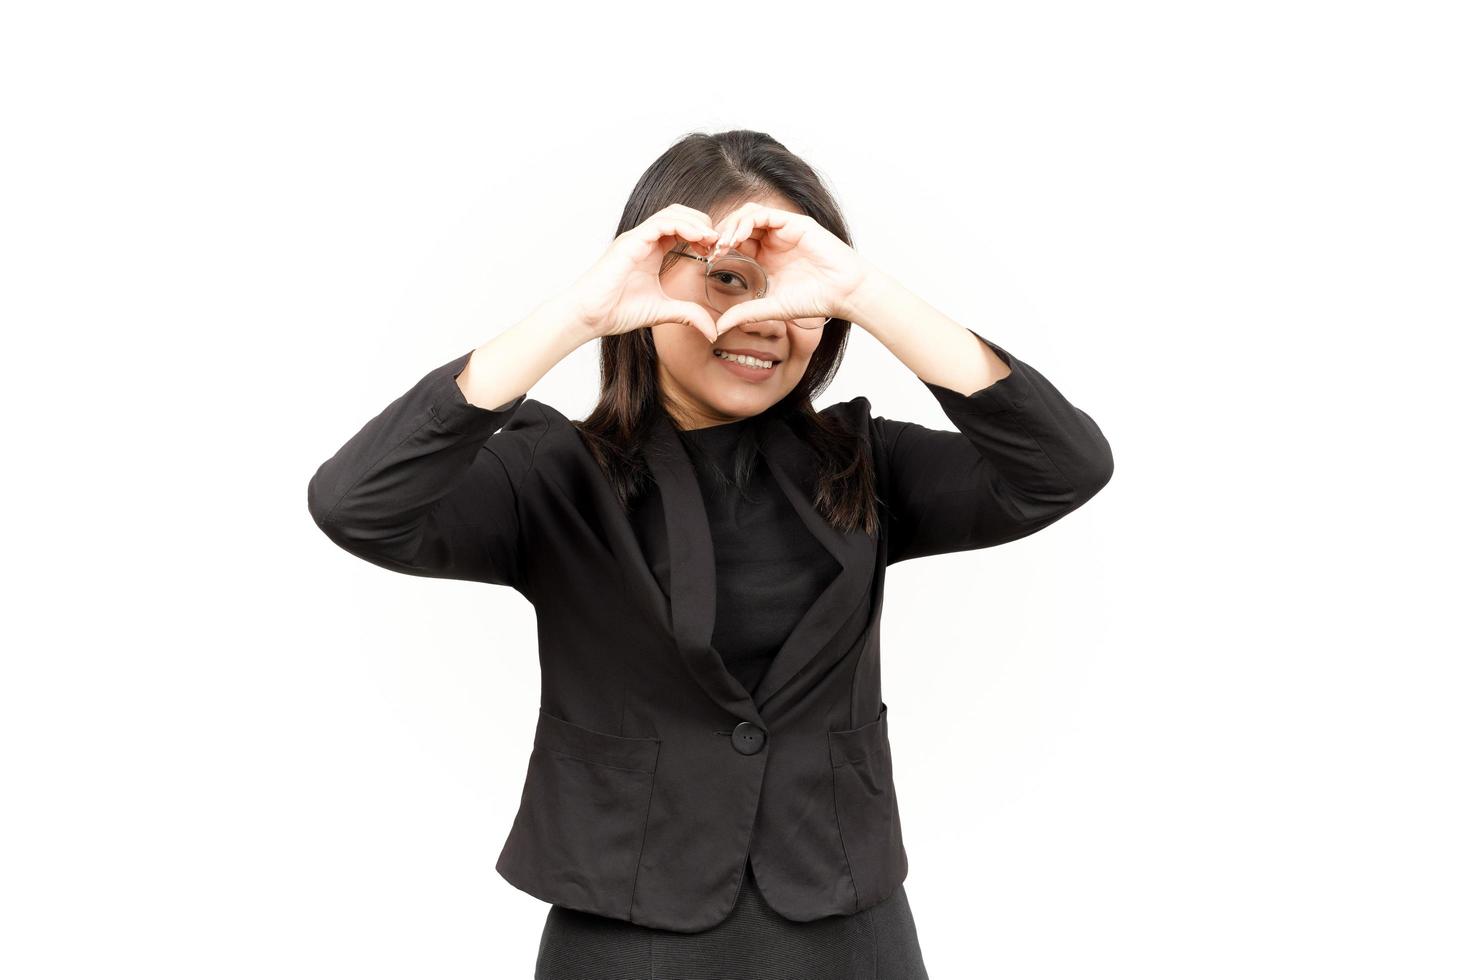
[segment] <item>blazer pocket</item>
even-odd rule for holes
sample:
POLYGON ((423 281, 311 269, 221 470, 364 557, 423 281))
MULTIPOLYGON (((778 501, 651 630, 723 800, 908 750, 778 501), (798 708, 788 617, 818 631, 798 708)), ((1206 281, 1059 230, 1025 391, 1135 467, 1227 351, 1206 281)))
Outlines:
POLYGON ((907 864, 893 779, 891 749, 888 737, 886 703, 881 703, 878 718, 855 729, 827 732, 839 828, 861 909, 868 907, 893 893, 906 875, 907 864))
POLYGON ((652 773, 655 769, 661 739, 618 736, 581 727, 552 714, 541 708, 533 744, 550 752, 602 766, 652 773))
POLYGON ((540 713, 520 805, 497 866, 509 880, 553 903, 610 916, 627 916, 641 853, 661 739, 623 737, 578 726, 542 709, 540 713))

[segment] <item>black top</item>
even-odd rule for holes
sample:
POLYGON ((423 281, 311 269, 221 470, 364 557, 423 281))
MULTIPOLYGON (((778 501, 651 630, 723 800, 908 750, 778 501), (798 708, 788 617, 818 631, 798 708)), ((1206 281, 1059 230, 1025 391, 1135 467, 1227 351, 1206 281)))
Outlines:
POLYGON ((754 416, 728 423, 679 432, 692 459, 704 499, 716 561, 716 613, 711 645, 722 657, 728 670, 752 693, 770 663, 804 613, 840 571, 838 563, 804 525, 757 451, 753 471, 744 495, 734 484, 737 455, 743 435, 753 436, 754 416))

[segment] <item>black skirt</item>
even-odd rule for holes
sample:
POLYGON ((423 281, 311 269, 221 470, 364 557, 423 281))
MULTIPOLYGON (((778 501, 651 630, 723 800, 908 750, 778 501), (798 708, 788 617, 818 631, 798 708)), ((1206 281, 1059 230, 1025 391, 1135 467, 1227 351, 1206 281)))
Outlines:
POLYGON ((535 980, 800 980, 928 980, 911 911, 903 887, 877 905, 851 916, 829 916, 807 922, 793 922, 774 911, 759 893, 749 861, 732 914, 716 926, 698 933, 667 931, 554 905, 548 911, 535 968, 535 980))

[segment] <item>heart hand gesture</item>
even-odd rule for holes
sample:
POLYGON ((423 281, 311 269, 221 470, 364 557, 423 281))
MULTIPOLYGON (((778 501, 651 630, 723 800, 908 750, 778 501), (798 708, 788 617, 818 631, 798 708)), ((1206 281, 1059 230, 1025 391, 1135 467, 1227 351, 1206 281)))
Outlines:
POLYGON ((865 279, 864 264, 851 247, 807 215, 786 211, 752 201, 744 204, 721 220, 717 228, 721 233, 713 254, 722 253, 747 239, 760 241, 755 259, 768 273, 768 288, 765 296, 739 303, 722 312, 715 325, 719 334, 744 323, 766 320, 785 320, 810 330, 824 325, 826 318, 843 315, 847 300, 865 279))

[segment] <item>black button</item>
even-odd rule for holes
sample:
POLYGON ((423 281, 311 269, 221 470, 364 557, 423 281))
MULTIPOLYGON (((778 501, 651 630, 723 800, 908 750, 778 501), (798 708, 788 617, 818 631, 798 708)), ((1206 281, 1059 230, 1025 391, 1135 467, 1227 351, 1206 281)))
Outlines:
POLYGON ((732 732, 732 742, 736 750, 743 754, 750 755, 761 751, 766 741, 766 732, 758 726, 749 722, 740 722, 732 732))

